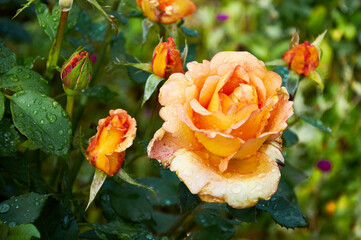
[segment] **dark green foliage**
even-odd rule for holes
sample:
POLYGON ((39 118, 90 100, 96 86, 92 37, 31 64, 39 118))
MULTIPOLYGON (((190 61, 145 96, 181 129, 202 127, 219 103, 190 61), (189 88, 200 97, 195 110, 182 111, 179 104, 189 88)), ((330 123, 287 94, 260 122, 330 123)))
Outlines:
POLYGON ((108 102, 106 101, 110 101, 119 94, 111 90, 106 86, 102 85, 98 85, 93 87, 88 87, 85 89, 80 93, 86 96, 92 97, 108 102))
POLYGON ((318 120, 313 118, 309 116, 300 116, 301 119, 308 123, 324 132, 325 132, 331 135, 332 131, 333 130, 329 127, 324 125, 321 120, 318 120))
POLYGON ((187 187, 182 181, 179 185, 179 195, 181 210, 182 213, 184 213, 193 209, 201 202, 200 198, 196 195, 192 194, 187 187))
POLYGON ((49 195, 43 195, 31 192, 27 194, 16 197, 12 197, 12 198, 1 203, 0 204, 0 221, 9 225, 9 226, 13 226, 23 224, 33 223, 39 216, 46 201, 49 195))
POLYGON ((292 131, 288 129, 287 128, 284 132, 283 130, 282 138, 284 146, 289 147, 290 147, 296 144, 299 140, 297 134, 296 134, 292 131))
POLYGON ((6 118, 3 118, 0 122, 0 156, 6 156, 13 155, 16 153, 18 144, 20 139, 20 137, 14 126, 10 120, 6 118))
POLYGON ((0 88, 5 88, 17 92, 26 90, 30 90, 49 95, 50 91, 50 87, 49 87, 48 83, 41 75, 34 71, 26 68, 22 66, 15 66, 5 74, 0 77, 0 88))
POLYGON ((66 113, 59 104, 55 100, 37 92, 29 91, 22 91, 13 95, 11 99, 11 107, 14 124, 19 131, 26 136, 41 148, 43 151, 57 155, 62 155, 66 154, 70 146, 71 124, 66 113))
POLYGON ((0 39, 0 74, 6 73, 8 71, 16 65, 16 58, 15 54, 5 47, 3 42, 0 39))

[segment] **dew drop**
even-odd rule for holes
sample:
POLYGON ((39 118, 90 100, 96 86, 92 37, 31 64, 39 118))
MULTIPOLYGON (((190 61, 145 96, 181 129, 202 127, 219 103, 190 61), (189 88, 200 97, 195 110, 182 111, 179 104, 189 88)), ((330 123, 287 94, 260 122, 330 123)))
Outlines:
POLYGON ((44 120, 42 118, 40 121, 40 124, 44 124, 44 120))
MULTIPOLYGON (((41 204, 39 202, 35 202, 35 206, 39 206, 41 204)), ((51 146, 51 145, 50 144, 50 146, 51 146)))
POLYGON ((18 68, 17 71, 19 73, 20 73, 24 70, 22 68, 18 68))
POLYGON ((7 225, 10 227, 12 227, 16 226, 16 223, 15 222, 11 222, 7 225))
POLYGON ((50 123, 54 123, 56 120, 57 119, 55 115, 51 113, 48 113, 47 112, 46 117, 49 121, 50 123))
POLYGON ((239 193, 241 190, 241 186, 237 184, 234 184, 232 187, 232 192, 235 193, 239 193))
POLYGON ((17 205, 14 207, 17 209, 20 207, 17 205))
POLYGON ((31 79, 29 78, 31 77, 29 73, 27 73, 26 75, 25 73, 25 78, 27 79, 31 79))
POLYGON ((24 117, 24 115, 21 111, 19 114, 18 112, 18 117, 24 117))
POLYGON ((53 100, 52 105, 55 109, 59 104, 58 102, 54 101, 53 100))
POLYGON ((48 145, 48 148, 53 151, 54 150, 54 146, 52 145, 48 145))
POLYGON ((192 174, 192 170, 188 168, 184 169, 183 175, 184 174, 186 176, 191 176, 192 174))
POLYGON ((61 130, 59 130, 58 133, 59 135, 63 135, 63 131, 61 130))
POLYGON ((69 135, 72 135, 72 129, 69 129, 68 132, 69 135))
POLYGON ((16 74, 12 74, 10 77, 11 81, 18 82, 19 80, 18 76, 16 74))
POLYGON ((0 207, 0 213, 4 213, 8 212, 10 208, 9 204, 3 203, 5 204, 1 204, 0 207))

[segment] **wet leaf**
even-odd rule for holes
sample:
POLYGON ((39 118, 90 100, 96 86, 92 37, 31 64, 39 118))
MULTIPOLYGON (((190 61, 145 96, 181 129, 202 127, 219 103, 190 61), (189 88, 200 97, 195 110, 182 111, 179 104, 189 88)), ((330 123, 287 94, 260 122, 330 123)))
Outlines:
POLYGON ((312 71, 308 77, 308 78, 312 80, 321 87, 322 91, 324 89, 324 85, 323 81, 321 77, 318 73, 319 72, 314 71, 313 72, 312 71))
POLYGON ((187 187, 182 181, 179 185, 179 189, 180 201, 181 212, 184 213, 193 209, 201 203, 201 202, 200 198, 196 195, 192 194, 187 187))
POLYGON ((141 43, 145 44, 147 39, 147 34, 148 36, 149 31, 152 27, 153 25, 154 27, 154 22, 150 21, 148 18, 144 18, 146 19, 143 19, 142 24, 142 32, 143 42, 141 43))
POLYGON ((70 139, 72 134, 71 125, 68 116, 59 103, 43 94, 32 91, 22 91, 15 94, 11 97, 11 108, 13 120, 16 127, 19 131, 40 147, 43 151, 57 155, 64 155, 68 152, 70 145, 70 139))
POLYGON ((192 29, 185 27, 182 26, 180 27, 184 34, 191 37, 200 37, 200 36, 197 30, 192 29))
POLYGON ((120 169, 116 175, 118 177, 124 181, 132 185, 143 188, 147 189, 153 193, 155 197, 156 196, 157 196, 156 192, 151 188, 145 185, 138 183, 134 180, 126 173, 124 169, 120 169))
POLYGON ((117 26, 110 17, 103 9, 97 1, 98 0, 86 0, 90 3, 102 13, 107 19, 114 29, 115 31, 115 35, 118 35, 118 28, 117 26))
POLYGON ((5 111, 5 97, 0 91, 0 120, 2 119, 5 111))
POLYGON ((3 45, 5 44, 0 41, 0 74, 6 73, 8 71, 13 68, 16 64, 16 55, 3 45))
POLYGON ((284 146, 289 147, 295 145, 297 142, 298 144, 299 139, 297 135, 298 134, 296 134, 292 131, 288 129, 287 129, 283 131, 282 138, 284 145, 284 146))
POLYGON ((35 221, 39 216, 46 201, 49 195, 43 195, 32 192, 30 193, 14 197, 1 203, 0 204, 0 221, 9 225, 9 226, 13 226, 23 224, 31 223, 35 221))
POLYGON ((17 17, 22 11, 29 7, 32 3, 36 1, 37 0, 27 0, 27 3, 22 5, 22 7, 16 11, 16 14, 11 18, 13 19, 17 17))
POLYGON ((34 71, 26 68, 22 66, 15 66, 9 71, 5 74, 0 77, 0 88, 6 88, 11 90, 17 92, 25 90, 30 90, 37 91, 44 94, 49 95, 50 91, 50 87, 49 87, 48 83, 41 75, 34 71))
POLYGON ((18 133, 15 128, 15 127, 9 119, 3 118, 0 122, 0 156, 9 156, 13 155, 17 152, 17 148, 20 138, 19 134, 18 133))

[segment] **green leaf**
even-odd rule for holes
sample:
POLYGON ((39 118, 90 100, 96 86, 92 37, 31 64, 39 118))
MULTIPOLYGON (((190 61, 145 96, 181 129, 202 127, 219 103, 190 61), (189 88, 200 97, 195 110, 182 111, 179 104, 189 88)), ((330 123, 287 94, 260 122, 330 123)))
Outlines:
MULTIPOLYGON (((129 77, 135 82, 138 83, 144 83, 150 75, 150 73, 142 70, 136 69, 138 68, 133 67, 129 64, 127 67, 129 77)), ((134 63, 139 64, 139 62, 134 56, 130 55, 126 55, 126 61, 129 63, 134 63)))
POLYGON ((292 131, 288 129, 287 129, 283 131, 282 138, 284 145, 284 146, 289 147, 295 145, 299 140, 298 136, 292 131))
POLYGON ((5 97, 0 91, 0 120, 2 119, 5 111, 5 97))
POLYGON ((107 19, 114 29, 115 31, 115 35, 118 35, 118 28, 117 26, 109 16, 103 9, 99 4, 97 1, 98 0, 86 0, 90 3, 102 13, 107 19))
POLYGON ((183 66, 185 65, 188 53, 188 45, 186 40, 185 45, 183 49, 183 51, 181 55, 181 60, 183 64, 183 66))
POLYGON ((308 123, 324 132, 328 133, 331 137, 332 130, 329 126, 325 126, 321 120, 317 120, 311 117, 307 116, 300 116, 301 119, 308 123))
POLYGON ((146 63, 125 63, 122 65, 129 66, 145 71, 151 73, 153 73, 152 64, 146 63))
POLYGON ((39 149, 39 146, 32 141, 31 140, 27 140, 20 145, 31 150, 34 150, 39 149))
POLYGON ((215 226, 209 226, 211 227, 202 228, 195 231, 191 233, 187 240, 192 240, 207 239, 211 239, 226 240, 230 239, 234 236, 235 232, 235 229, 231 230, 224 230, 219 228, 215 226))
POLYGON ((109 101, 111 100, 118 95, 117 93, 111 90, 106 86, 102 85, 97 85, 93 87, 88 87, 83 90, 82 90, 81 94, 85 95, 86 96, 92 97, 100 99, 104 101, 109 101))
MULTIPOLYGON (((283 59, 274 59, 276 60, 269 61, 264 64, 267 66, 277 66, 279 67, 285 65, 285 63, 283 59)), ((273 70, 276 72, 278 71, 273 70)))
POLYGON ((294 47, 299 44, 299 36, 297 32, 296 31, 290 41, 289 47, 290 49, 294 47))
POLYGON ((125 60, 125 47, 126 41, 123 33, 120 33, 118 36, 111 41, 110 52, 111 59, 115 62, 121 62, 125 60))
POLYGON ((298 204, 287 199, 287 198, 282 192, 279 185, 277 192, 272 196, 270 200, 266 201, 262 200, 257 203, 256 207, 257 209, 268 212, 277 223, 287 228, 292 228, 307 227, 308 225, 304 216, 299 208, 298 204))
POLYGON ((321 77, 318 73, 319 72, 314 71, 313 72, 312 71, 308 77, 308 78, 312 80, 321 87, 322 91, 324 89, 324 85, 323 81, 321 77))
POLYGON ((0 88, 6 88, 16 92, 26 90, 30 90, 37 91, 44 94, 49 95, 50 91, 50 87, 49 87, 48 83, 41 75, 34 71, 26 68, 22 66, 15 66, 9 71, 5 74, 0 77, 0 88))
POLYGON ((140 222, 150 220, 152 216, 152 206, 146 197, 149 191, 124 182, 120 185, 110 178, 109 180, 105 182, 102 188, 101 204, 105 216, 111 221, 115 220, 119 220, 119 216, 123 219, 129 220, 135 222, 140 222))
POLYGON ((18 133, 15 128, 15 127, 9 119, 3 118, 0 122, 0 156, 9 156, 13 155, 17 152, 17 148, 19 141, 20 137, 18 133))
POLYGON ((180 27, 184 34, 191 37, 200 37, 200 36, 197 30, 192 29, 182 26, 180 27))
POLYGON ((135 224, 131 224, 123 221, 121 220, 117 220, 119 221, 115 221, 105 224, 91 224, 94 228, 97 235, 102 239, 132 239, 139 234, 146 234, 147 230, 143 227, 139 225, 135 224))
POLYGON ((43 195, 32 192, 17 197, 13 197, 10 199, 5 201, 0 204, 0 221, 9 225, 9 226, 13 226, 21 224, 25 224, 34 222, 39 216, 46 201, 49 195, 43 195))
POLYGON ((166 79, 157 76, 153 74, 151 74, 148 78, 146 82, 145 87, 142 104, 142 107, 144 104, 151 96, 156 89, 159 83, 166 79))
POLYGON ((33 237, 38 238, 40 238, 40 234, 36 227, 32 224, 24 224, 12 227, 11 228, 10 226, 6 240, 29 240, 33 238, 33 237))
POLYGON ((229 219, 223 215, 222 216, 222 212, 217 209, 213 209, 211 208, 209 209, 205 209, 199 212, 195 217, 195 221, 202 227, 206 228, 211 226, 225 230, 230 231, 234 230, 234 224, 238 224, 240 223, 229 219))
POLYGON ((172 37, 175 42, 177 41, 178 33, 178 28, 177 23, 173 23, 169 24, 164 24, 163 26, 166 30, 168 33, 170 37, 172 37))
POLYGON ((16 127, 20 132, 26 136, 42 149, 43 151, 57 155, 65 155, 68 151, 70 147, 70 139, 72 134, 71 123, 66 113, 59 104, 53 99, 37 92, 31 91, 23 91, 15 94, 11 97, 11 108, 13 120, 16 127))
POLYGON ((6 48, 2 42, 0 42, 0 75, 7 72, 8 71, 16 65, 16 57, 14 53, 12 52, 7 48, 6 48))
POLYGON ((142 43, 145 44, 147 39, 147 34, 148 36, 149 31, 152 27, 153 25, 154 27, 154 22, 150 21, 148 18, 144 18, 142 22, 142 35, 143 39, 142 43))
POLYGON ((147 189, 153 193, 155 197, 157 196, 156 192, 151 188, 145 185, 140 184, 135 181, 126 173, 124 169, 121 168, 116 175, 118 177, 124 181, 132 185, 143 188, 147 189))
POLYGON ((180 202, 181 212, 184 213, 188 211, 192 210, 201 203, 201 201, 197 194, 195 195, 191 193, 186 185, 182 182, 179 185, 180 202))
POLYGON ((16 14, 11 18, 13 19, 17 17, 22 11, 29 7, 32 3, 36 1, 37 0, 26 0, 28 1, 27 3, 22 5, 22 8, 18 9, 16 12, 16 14))
POLYGON ((294 96, 295 93, 299 83, 299 75, 294 72, 293 71, 288 69, 287 67, 278 66, 274 68, 274 71, 280 75, 282 79, 282 86, 285 87, 290 95, 290 96, 294 96))
POLYGON ((294 187, 300 183, 302 181, 307 178, 307 175, 303 172, 297 169, 287 162, 287 163, 281 170, 281 175, 284 180, 289 184, 294 187))
POLYGON ((152 217, 154 221, 154 224, 152 224, 152 227, 156 232, 161 233, 165 233, 175 222, 179 217, 178 215, 171 214, 158 211, 154 211, 152 217))
POLYGON ((228 209, 230 214, 233 218, 233 219, 237 220, 241 222, 245 222, 254 223, 257 221, 256 218, 257 211, 255 207, 252 207, 244 209, 235 209, 229 206, 228 205, 228 209))
MULTIPOLYGON (((59 22, 60 21, 61 9, 57 2, 53 8, 51 13, 50 11, 46 4, 44 4, 40 1, 38 1, 35 5, 35 11, 40 25, 44 30, 45 32, 49 37, 52 42, 55 38, 57 33, 59 22)), ((69 14, 67 20, 67 30, 69 30, 73 28, 76 24, 80 13, 80 9, 74 1, 72 8, 69 12, 69 14)))
POLYGON ((96 169, 91 185, 89 196, 89 200, 87 206, 85 210, 89 209, 88 208, 95 198, 98 192, 102 186, 105 180, 106 180, 107 174, 100 170, 96 169))

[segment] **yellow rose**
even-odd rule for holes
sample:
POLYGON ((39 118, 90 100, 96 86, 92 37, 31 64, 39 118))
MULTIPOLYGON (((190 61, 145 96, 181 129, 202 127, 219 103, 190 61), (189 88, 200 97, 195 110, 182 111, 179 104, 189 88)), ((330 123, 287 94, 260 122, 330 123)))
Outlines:
POLYGON ((280 176, 280 171, 277 163, 283 163, 282 149, 280 137, 281 133, 287 126, 287 120, 293 115, 292 102, 288 100, 289 96, 285 88, 281 87, 282 80, 279 75, 271 71, 267 71, 264 64, 248 52, 220 52, 210 62, 205 60, 201 63, 193 62, 187 64, 188 70, 185 74, 179 73, 172 74, 160 90, 159 101, 164 107, 160 110, 160 115, 165 121, 161 129, 156 132, 148 147, 148 154, 150 158, 155 158, 166 167, 170 167, 187 186, 193 194, 198 194, 203 201, 212 202, 225 202, 235 208, 246 208, 254 205, 261 199, 267 200, 276 192, 280 176))
POLYGON ((131 146, 136 135, 136 123, 135 119, 130 117, 126 111, 121 109, 110 110, 109 117, 99 120, 97 130, 97 134, 90 139, 86 157, 89 163, 110 176, 112 176, 119 171, 123 164, 125 155, 125 150, 131 146))

